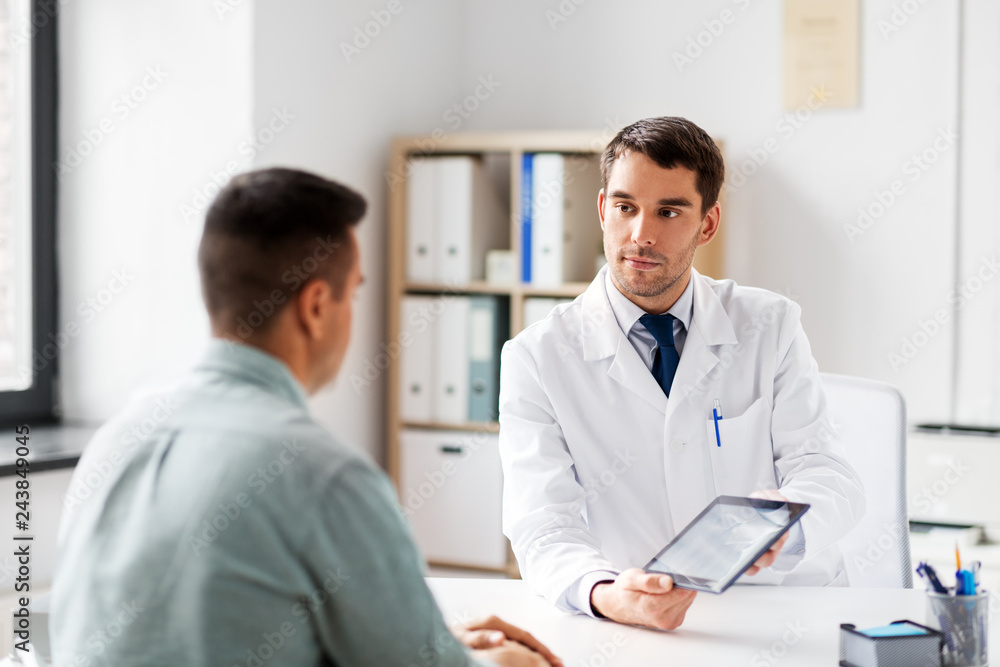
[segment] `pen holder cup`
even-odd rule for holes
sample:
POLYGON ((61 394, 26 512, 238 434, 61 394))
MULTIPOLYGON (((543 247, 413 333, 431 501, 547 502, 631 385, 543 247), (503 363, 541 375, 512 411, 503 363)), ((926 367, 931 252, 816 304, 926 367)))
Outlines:
POLYGON ((959 595, 940 594, 928 590, 927 625, 939 630, 945 635, 942 665, 979 667, 988 665, 988 649, 989 595, 985 590, 973 595, 959 595))

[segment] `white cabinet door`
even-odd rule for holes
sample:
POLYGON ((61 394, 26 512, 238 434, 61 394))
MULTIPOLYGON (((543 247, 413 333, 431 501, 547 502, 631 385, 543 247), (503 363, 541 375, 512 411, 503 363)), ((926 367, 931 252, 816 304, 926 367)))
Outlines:
POLYGON ((417 543, 424 557, 431 562, 495 568, 506 566, 508 549, 507 542, 501 531, 502 472, 498 451, 498 435, 479 432, 403 430, 400 439, 401 472, 400 481, 400 501, 404 512, 411 522, 417 543))

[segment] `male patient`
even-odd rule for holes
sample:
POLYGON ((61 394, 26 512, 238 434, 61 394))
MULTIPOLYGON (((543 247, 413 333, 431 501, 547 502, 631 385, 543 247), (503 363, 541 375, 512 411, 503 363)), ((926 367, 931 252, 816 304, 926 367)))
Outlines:
POLYGON ((306 172, 273 168, 238 176, 220 193, 208 213, 197 260, 214 339, 202 361, 176 390, 141 400, 104 426, 87 448, 75 474, 60 532, 60 547, 52 600, 51 634, 56 665, 260 667, 264 665, 559 665, 558 659, 524 631, 491 617, 457 632, 471 652, 451 635, 422 577, 422 565, 385 475, 317 424, 308 414, 306 399, 336 376, 349 341, 353 296, 362 279, 359 252, 353 229, 365 213, 365 200, 350 189, 306 172), (95 490, 81 502, 73 490, 83 481, 95 490))
POLYGON ((794 302, 773 293, 703 276, 692 268, 696 249, 710 242, 718 229, 724 168, 719 148, 701 128, 680 117, 646 118, 624 129, 608 144, 601 161, 603 189, 595 194, 607 263, 584 294, 506 343, 502 356, 500 400, 500 450, 504 472, 504 528, 527 582, 561 608, 633 624, 672 629, 682 622, 694 593, 672 588, 672 578, 639 570, 718 495, 757 496, 812 504, 802 521, 747 571, 762 582, 807 585, 847 585, 843 559, 836 545, 863 513, 864 493, 829 421, 822 384, 794 302))

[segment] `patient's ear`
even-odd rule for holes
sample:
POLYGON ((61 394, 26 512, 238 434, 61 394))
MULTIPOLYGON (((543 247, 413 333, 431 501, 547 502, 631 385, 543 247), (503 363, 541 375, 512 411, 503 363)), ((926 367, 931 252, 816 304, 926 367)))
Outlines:
POLYGON ((333 304, 335 296, 329 283, 325 280, 318 278, 314 278, 307 281, 302 287, 296 296, 294 304, 299 325, 311 340, 318 340, 328 333, 330 309, 333 304))

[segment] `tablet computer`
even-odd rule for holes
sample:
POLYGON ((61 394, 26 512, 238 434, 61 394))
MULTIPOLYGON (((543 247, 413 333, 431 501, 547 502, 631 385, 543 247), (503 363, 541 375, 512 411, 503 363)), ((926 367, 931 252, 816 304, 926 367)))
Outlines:
POLYGON ((711 503, 679 534, 644 567, 645 571, 670 574, 676 587, 718 594, 724 591, 779 539, 809 508, 808 504, 729 496, 719 496, 711 503))

